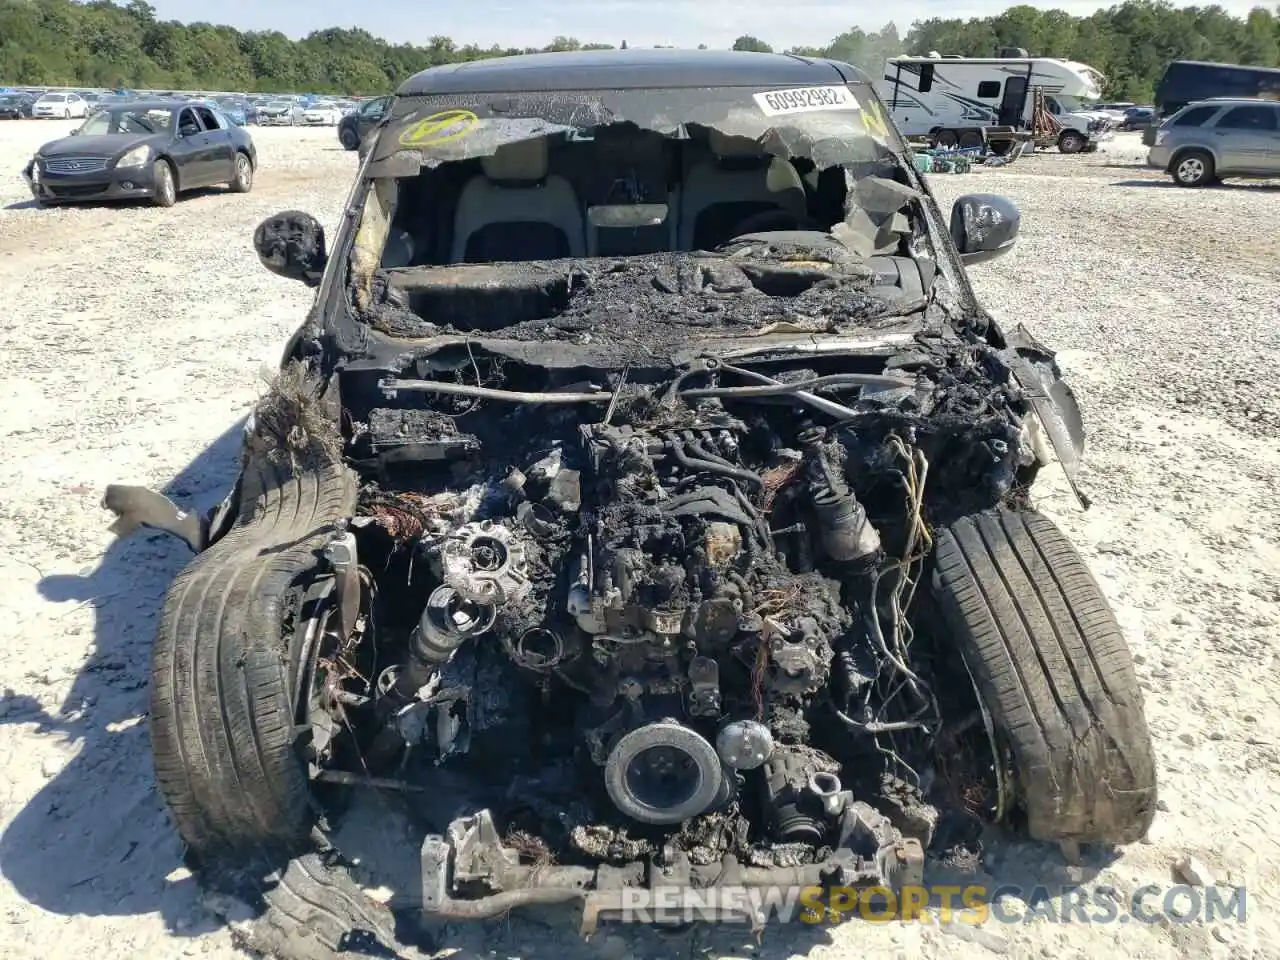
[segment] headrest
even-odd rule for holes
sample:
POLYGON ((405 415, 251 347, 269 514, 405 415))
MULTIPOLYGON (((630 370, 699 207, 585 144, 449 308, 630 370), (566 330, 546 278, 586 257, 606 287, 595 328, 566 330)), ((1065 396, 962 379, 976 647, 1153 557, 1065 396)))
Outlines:
POLYGON ((525 181, 536 182, 546 177, 548 166, 548 145, 545 136, 502 145, 498 148, 494 155, 481 159, 482 169, 488 179, 499 181, 525 181))
POLYGON ((764 150, 757 141, 747 137, 727 135, 715 129, 709 129, 708 134, 708 146, 715 156, 722 159, 756 157, 764 156, 764 150))

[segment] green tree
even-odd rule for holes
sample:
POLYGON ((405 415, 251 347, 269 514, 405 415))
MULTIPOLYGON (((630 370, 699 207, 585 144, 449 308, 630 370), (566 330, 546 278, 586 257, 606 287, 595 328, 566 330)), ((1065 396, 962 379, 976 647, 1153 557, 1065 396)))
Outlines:
MULTIPOLYGON (((448 36, 434 36, 423 46, 389 42, 360 29, 325 28, 295 42, 279 32, 239 31, 228 26, 158 20, 154 6, 146 0, 0 0, 0 83, 125 86, 167 89, 234 89, 266 92, 311 91, 319 93, 373 94, 391 89, 407 76, 434 65, 530 52, 538 49, 457 44, 448 36)), ((1033 56, 1056 56, 1088 63, 1107 76, 1107 96, 1148 101, 1163 69, 1172 59, 1197 59, 1280 66, 1280 10, 1258 6, 1241 19, 1217 5, 1177 7, 1165 0, 1127 0, 1084 17, 1019 3, 994 16, 963 19, 930 18, 912 23, 904 37, 893 22, 875 32, 853 27, 821 46, 797 47, 789 52, 850 62, 878 78, 886 58, 902 53, 989 56, 1000 46, 1024 47, 1033 56)), ((608 45, 560 35, 541 50, 606 49, 608 45)), ((768 52, 773 48, 759 37, 741 36, 733 43, 733 49, 768 52)))

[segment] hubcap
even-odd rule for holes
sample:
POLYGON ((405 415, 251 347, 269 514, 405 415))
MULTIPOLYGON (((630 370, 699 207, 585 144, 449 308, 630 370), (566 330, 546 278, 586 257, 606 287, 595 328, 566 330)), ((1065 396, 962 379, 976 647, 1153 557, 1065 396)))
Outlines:
POLYGON ((1188 182, 1199 180, 1203 175, 1205 170, 1203 162, 1195 158, 1189 158, 1182 161, 1179 166, 1178 170, 1180 178, 1188 182))
POLYGON ((237 176, 240 183, 244 185, 248 184, 250 177, 250 166, 247 158, 241 155, 237 161, 237 176))

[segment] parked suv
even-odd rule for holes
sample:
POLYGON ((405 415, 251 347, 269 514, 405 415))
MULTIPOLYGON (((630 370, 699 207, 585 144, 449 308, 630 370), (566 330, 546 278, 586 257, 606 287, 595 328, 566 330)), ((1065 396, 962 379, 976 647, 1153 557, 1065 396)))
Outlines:
POLYGON ((1159 126, 1147 159, 1148 165, 1167 171, 1177 184, 1188 188, 1218 183, 1225 177, 1280 178, 1280 103, 1270 100, 1247 98, 1217 98, 1188 104, 1159 126))

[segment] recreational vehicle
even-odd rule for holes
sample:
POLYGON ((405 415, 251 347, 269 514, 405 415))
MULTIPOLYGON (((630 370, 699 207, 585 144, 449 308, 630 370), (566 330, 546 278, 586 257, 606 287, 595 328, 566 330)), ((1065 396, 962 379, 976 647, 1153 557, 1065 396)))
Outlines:
POLYGON ((1280 68, 1180 60, 1169 62, 1156 88, 1156 122, 1144 131, 1143 142, 1148 147, 1154 146, 1158 128, 1163 128, 1172 117, 1190 103, 1223 98, 1251 98, 1280 100, 1280 68))
POLYGON ((932 54, 922 57, 892 57, 886 61, 882 81, 876 85, 900 130, 906 137, 936 135, 939 131, 993 127, 1024 129, 1032 126, 1035 90, 1043 92, 1045 107, 1061 127, 1057 145, 1064 154, 1096 149, 1098 143, 1114 135, 1115 118, 1092 107, 1101 96, 1102 74, 1086 64, 1061 59, 1029 57, 1021 48, 1004 48, 994 58, 964 58, 932 54))

